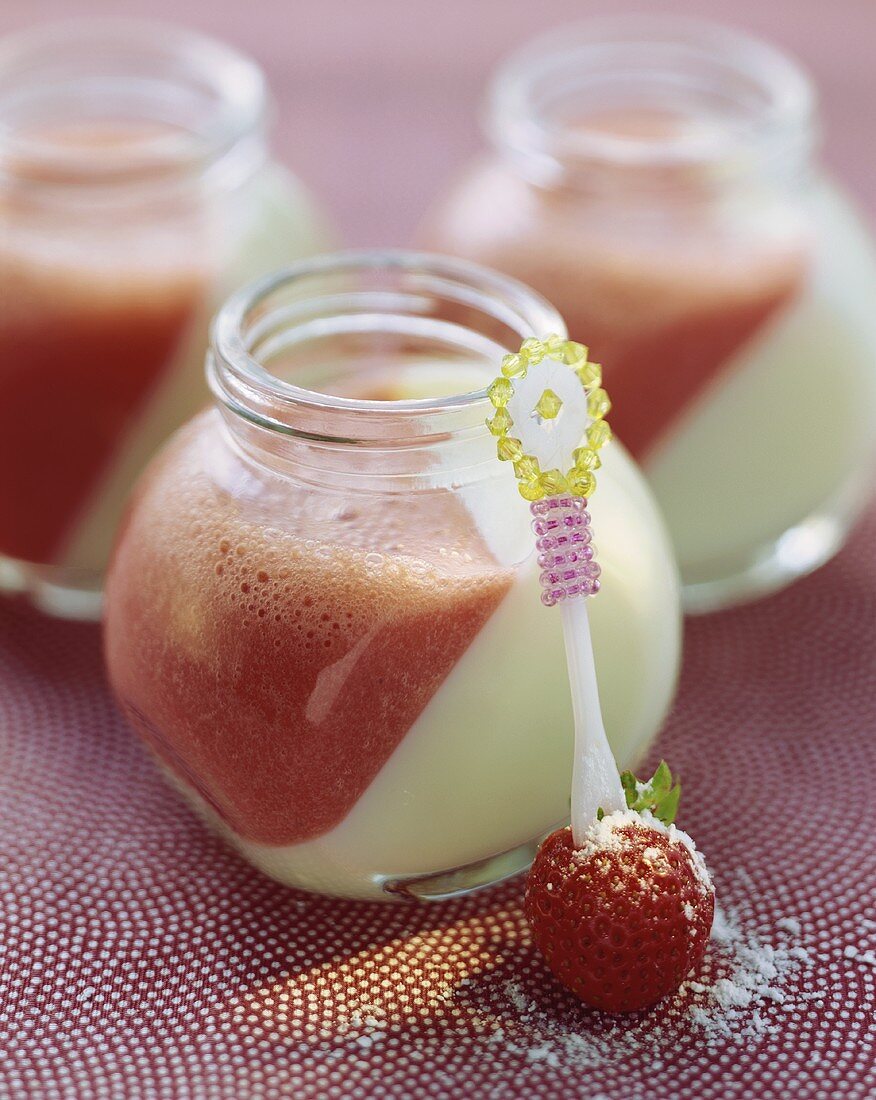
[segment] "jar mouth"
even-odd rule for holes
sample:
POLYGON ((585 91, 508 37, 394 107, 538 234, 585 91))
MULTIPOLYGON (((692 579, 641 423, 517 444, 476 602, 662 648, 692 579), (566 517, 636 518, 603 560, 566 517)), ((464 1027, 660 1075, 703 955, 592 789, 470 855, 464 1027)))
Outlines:
POLYGON ((233 295, 215 317, 206 374, 215 397, 230 411, 265 428, 310 439, 343 442, 392 441, 400 447, 436 435, 476 430, 482 433, 489 406, 485 386, 498 372, 502 355, 517 348, 527 336, 567 335, 561 316, 547 301, 523 284, 466 261, 402 250, 366 251, 353 250, 302 261, 252 283, 233 295), (270 369, 275 361, 291 354, 296 364, 293 374, 314 361, 326 362, 325 348, 339 360, 346 357, 357 371, 365 360, 394 362, 402 355, 477 366, 479 384, 434 396, 390 398, 347 396, 294 382, 270 369))
POLYGON ((232 48, 200 34, 157 22, 110 18, 63 22, 12 34, 0 42, 0 182, 32 188, 94 188, 154 186, 192 176, 230 186, 250 172, 263 153, 268 98, 264 76, 255 63, 232 48))
POLYGON ((507 60, 497 71, 488 98, 486 126, 492 141, 513 158, 535 182, 552 182, 573 172, 612 168, 641 173, 695 167, 739 171, 781 160, 797 163, 811 152, 816 102, 813 86, 806 74, 785 54, 760 40, 713 22, 675 17, 623 16, 591 20, 546 34, 507 60))

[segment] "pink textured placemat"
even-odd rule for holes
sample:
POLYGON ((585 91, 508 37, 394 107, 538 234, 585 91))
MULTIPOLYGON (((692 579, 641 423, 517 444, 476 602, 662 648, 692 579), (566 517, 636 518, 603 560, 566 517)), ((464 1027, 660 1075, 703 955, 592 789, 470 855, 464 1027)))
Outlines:
POLYGON ((715 873, 723 915, 702 972, 683 993, 647 1014, 614 1020, 586 1010, 555 986, 533 951, 520 907, 519 882, 463 901, 429 906, 342 903, 285 890, 258 874, 211 836, 164 785, 149 758, 123 725, 104 687, 97 629, 47 622, 21 607, 0 607, 0 1098, 151 1100, 368 1097, 578 1097, 590 1100, 787 1097, 803 1100, 869 1100, 876 1092, 874 1041, 876 902, 874 689, 876 684, 876 520, 873 514, 838 561, 783 594, 752 608, 690 623, 679 704, 659 747, 685 778, 681 823, 695 834, 715 873))

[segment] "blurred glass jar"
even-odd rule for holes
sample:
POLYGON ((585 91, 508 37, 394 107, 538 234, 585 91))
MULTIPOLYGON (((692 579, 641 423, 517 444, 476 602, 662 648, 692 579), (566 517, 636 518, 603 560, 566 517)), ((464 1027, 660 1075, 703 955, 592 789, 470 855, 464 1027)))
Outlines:
POLYGON ((134 479, 158 445, 208 398, 202 370, 209 318, 233 286, 276 265, 312 253, 325 243, 322 223, 298 182, 266 158, 267 97, 263 75, 253 62, 219 43, 173 27, 99 20, 42 28, 9 37, 0 44, 0 588, 26 592, 47 611, 87 618, 99 613, 102 576, 121 508, 134 479))
MULTIPOLYGON (((495 881, 527 866, 539 838, 568 816, 573 727, 560 615, 542 605, 529 514, 508 464, 499 463, 484 420, 493 412, 483 389, 506 352, 534 333, 564 332, 556 311, 522 285, 468 264, 406 253, 352 253, 305 262, 235 295, 218 315, 208 367, 217 406, 179 432, 142 478, 113 556, 106 592, 106 655, 111 683, 126 713, 184 794, 249 860, 280 881, 329 894, 377 898, 400 892, 437 898, 495 881)), ((644 481, 619 444, 606 448, 592 509, 603 583, 591 611, 606 728, 620 762, 637 760, 657 732, 673 693, 680 649, 680 592, 668 538, 644 481)))
POLYGON ((496 151, 465 174, 423 227, 421 240, 436 250, 474 259, 526 281, 556 304, 575 339, 585 342, 603 366, 613 401, 612 426, 645 470, 674 538, 688 608, 706 610, 770 591, 824 562, 837 548, 868 497, 876 432, 876 267, 865 229, 812 161, 815 133, 813 88, 793 62, 764 44, 712 24, 647 17, 593 21, 534 42, 500 68, 492 84, 486 125, 496 151))

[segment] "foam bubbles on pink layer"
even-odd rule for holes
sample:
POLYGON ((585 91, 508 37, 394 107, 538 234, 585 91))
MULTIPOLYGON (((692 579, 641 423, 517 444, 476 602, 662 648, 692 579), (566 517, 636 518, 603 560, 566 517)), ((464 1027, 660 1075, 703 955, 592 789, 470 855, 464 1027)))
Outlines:
POLYGON ((265 843, 293 843, 326 832, 345 816, 506 594, 514 573, 495 563, 456 497, 446 492, 392 498, 365 494, 349 497, 318 491, 245 464, 214 444, 215 414, 186 427, 150 471, 133 506, 108 579, 105 639, 111 683, 135 725, 183 777, 243 836, 265 843))
POLYGON ((277 649, 299 646, 304 653, 323 650, 328 661, 342 655, 376 623, 450 607, 508 587, 511 572, 495 562, 461 503, 449 491, 364 497, 296 488, 295 484, 263 470, 247 481, 247 497, 237 500, 213 476, 209 460, 214 448, 202 445, 202 435, 215 427, 210 417, 201 417, 186 429, 154 468, 140 496, 131 536, 150 543, 148 555, 135 554, 142 562, 165 563, 140 579, 145 586, 155 588, 156 604, 172 602, 170 589, 187 596, 170 614, 185 635, 196 625, 203 641, 224 631, 260 628, 277 649), (165 580, 168 567, 178 575, 171 584, 165 580))

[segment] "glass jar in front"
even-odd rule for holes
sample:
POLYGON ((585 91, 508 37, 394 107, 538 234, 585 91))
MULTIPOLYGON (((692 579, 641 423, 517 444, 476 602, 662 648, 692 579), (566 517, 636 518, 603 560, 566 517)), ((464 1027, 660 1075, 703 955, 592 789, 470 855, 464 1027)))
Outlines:
POLYGON ((262 73, 252 62, 224 45, 172 27, 106 20, 44 27, 8 37, 0 43, 0 589, 26 592, 47 611, 76 618, 98 615, 103 573, 122 505, 137 475, 162 441, 208 399, 202 371, 209 319, 229 292, 243 281, 324 247, 324 229, 309 199, 294 178, 266 158, 266 91, 262 73))
MULTIPOLYGON (((188 423, 153 462, 136 490, 108 575, 104 636, 109 677, 122 707, 181 792, 246 858, 281 882, 336 895, 442 897, 499 880, 527 866, 539 838, 568 816, 573 730, 560 615, 542 605, 529 511, 508 465, 499 462, 484 420, 493 412, 483 389, 506 352, 534 333, 564 332, 556 311, 522 285, 468 264, 407 253, 349 253, 302 263, 236 294, 217 317, 208 369, 217 407, 188 423)), ((604 584, 591 609, 606 728, 620 763, 634 762, 654 737, 672 697, 679 659, 680 609, 676 571, 661 520, 642 478, 620 445, 606 448, 592 514, 604 584)))
POLYGON ((795 64, 763 43, 706 23, 649 17, 592 21, 534 42, 501 68, 492 84, 487 123, 495 151, 466 172, 422 228, 421 240, 429 247, 482 262, 524 280, 551 300, 563 315, 573 338, 588 344, 613 396, 612 425, 647 475, 673 537, 688 608, 705 610, 762 594, 819 565, 838 548, 869 495, 876 424, 876 269, 867 234, 840 193, 812 161, 815 133, 813 89, 795 64))

